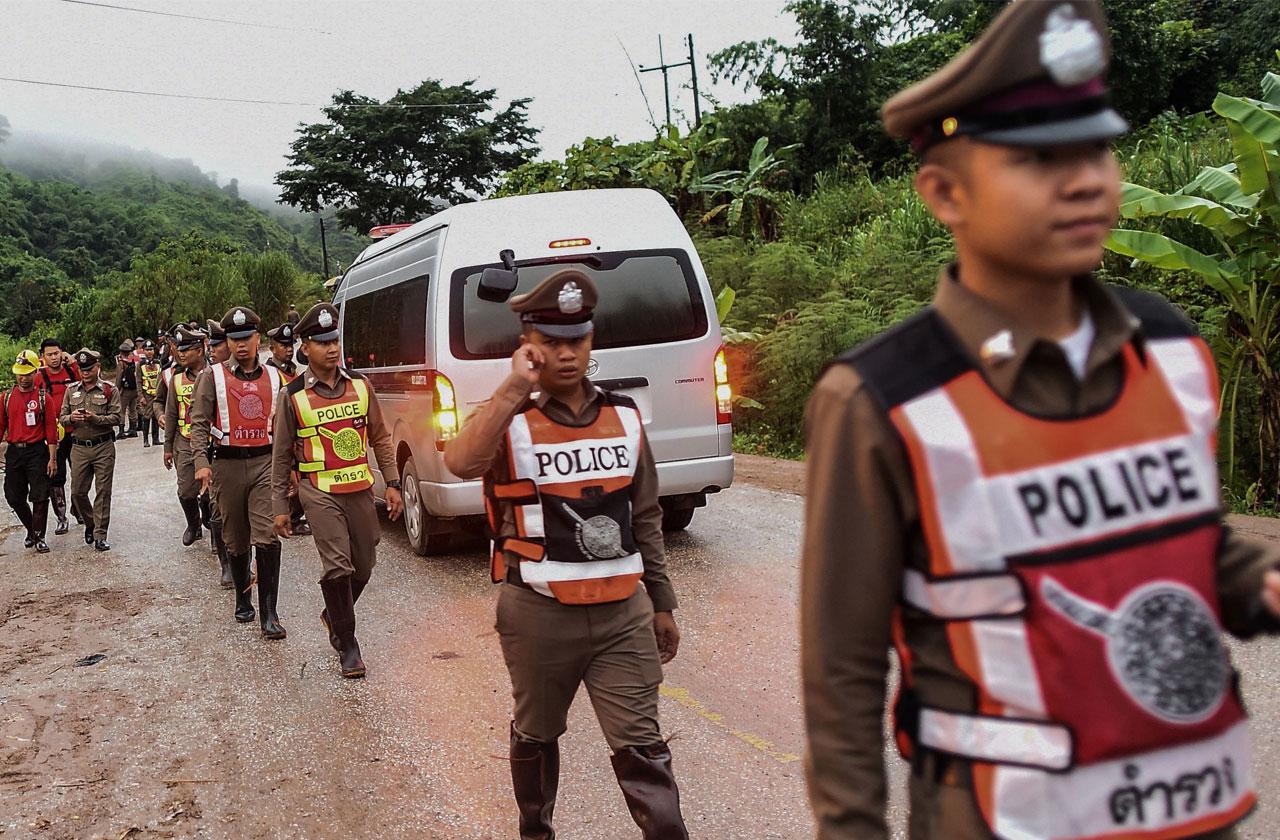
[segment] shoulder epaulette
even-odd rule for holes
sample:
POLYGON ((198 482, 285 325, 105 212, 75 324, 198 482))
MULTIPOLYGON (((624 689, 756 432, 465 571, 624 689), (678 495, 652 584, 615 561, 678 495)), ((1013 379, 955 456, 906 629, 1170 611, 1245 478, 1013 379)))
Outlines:
POLYGON ((1158 294, 1135 288, 1110 285, 1109 290, 1114 293, 1127 310, 1141 322, 1143 332, 1152 339, 1195 337, 1200 333, 1194 323, 1179 309, 1162 296, 1158 294))
POLYGON ((930 306, 892 328, 837 357, 834 363, 847 364, 856 369, 870 392, 886 411, 938 387, 973 368, 973 363, 954 334, 934 308, 930 306))

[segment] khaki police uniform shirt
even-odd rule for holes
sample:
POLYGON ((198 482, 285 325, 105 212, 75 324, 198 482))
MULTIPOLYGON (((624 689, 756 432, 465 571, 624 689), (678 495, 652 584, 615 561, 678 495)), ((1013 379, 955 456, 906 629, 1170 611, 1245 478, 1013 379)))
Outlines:
MULTIPOLYGON (((216 383, 209 366, 197 376, 190 409, 191 441, 195 467, 197 471, 211 466, 208 452, 213 418, 218 412, 216 383)), ((233 359, 223 363, 228 374, 245 381, 267 380, 269 375, 261 362, 251 373, 244 371, 233 359)), ((282 399, 285 385, 281 378, 280 393, 277 397, 277 412, 282 399)))
MULTIPOLYGON (((496 482, 510 481, 505 434, 512 418, 530 398, 533 387, 522 377, 512 373, 501 385, 490 401, 474 410, 467 420, 458 437, 447 445, 445 457, 449 469, 461 478, 476 478, 490 472, 496 482)), ((658 477, 647 436, 643 439, 631 490, 632 530, 644 564, 643 580, 656 612, 673 611, 678 604, 666 571, 665 550, 661 527, 662 513, 658 498, 658 477)), ((603 394, 585 378, 583 386, 589 397, 578 415, 565 404, 545 393, 538 394, 534 402, 551 420, 570 426, 585 426, 595 421, 603 401, 603 394)), ((513 505, 502 502, 500 536, 516 536, 513 505)), ((511 579, 518 582, 518 559, 508 552, 507 561, 511 579)))
MULTIPOLYGON (((296 441, 297 421, 286 386, 281 393, 273 425, 272 496, 274 515, 289 515, 291 511, 288 497, 291 486, 291 474, 298 464, 294 445, 296 441)), ((389 429, 386 424, 373 388, 370 384, 368 388, 369 401, 366 422, 367 441, 372 449, 384 481, 399 480, 399 474, 389 429)), ((308 368, 304 375, 305 389, 312 391, 322 398, 333 399, 341 396, 351 375, 343 369, 338 369, 337 387, 333 388, 321 380, 308 368)), ((308 477, 302 475, 301 481, 311 481, 308 477)))
MULTIPOLYGON (((892 612, 898 604, 904 566, 927 570, 927 554, 909 460, 890 420, 850 365, 834 365, 820 378, 806 412, 807 483, 801 583, 802 671, 807 733, 810 796, 823 840, 886 840, 885 822, 884 713, 892 612)), ((1123 384, 1123 348, 1132 342, 1141 353, 1145 341, 1136 321, 1111 292, 1090 277, 1075 284, 1097 327, 1082 381, 1076 378, 1059 346, 1019 326, 1016 319, 957 283, 948 268, 942 274, 934 305, 997 392, 1017 408, 1044 416, 1077 417, 1106 408, 1123 384), (983 344, 1006 328, 1012 335, 1012 355, 982 359, 983 344)), ((1218 585, 1226 629, 1242 638, 1277 626, 1260 601, 1263 573, 1280 561, 1280 550, 1227 531, 1219 556, 1218 585)), ((923 704, 964 711, 976 711, 973 689, 951 657, 944 623, 904 618, 904 635, 913 655, 917 694, 923 704)))
POLYGON ((81 381, 67 386, 58 420, 75 440, 91 440, 114 434, 114 428, 121 424, 122 406, 119 388, 112 387, 110 397, 107 396, 104 380, 100 376, 93 386, 87 388, 81 381), (88 410, 92 416, 88 420, 77 422, 71 421, 71 413, 78 409, 88 410))

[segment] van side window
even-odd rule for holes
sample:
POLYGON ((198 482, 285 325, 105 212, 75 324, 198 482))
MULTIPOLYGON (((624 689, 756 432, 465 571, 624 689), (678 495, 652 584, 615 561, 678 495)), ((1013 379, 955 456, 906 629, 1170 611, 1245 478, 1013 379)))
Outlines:
POLYGON ((426 324, 429 278, 425 275, 348 299, 343 304, 343 344, 348 366, 357 369, 426 364, 426 324))

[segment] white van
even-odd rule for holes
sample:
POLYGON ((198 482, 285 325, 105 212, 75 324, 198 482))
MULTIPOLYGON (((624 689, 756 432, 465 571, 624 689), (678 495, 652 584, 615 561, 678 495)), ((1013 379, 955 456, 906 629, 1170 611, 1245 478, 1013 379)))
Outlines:
POLYGON ((420 555, 445 550, 453 533, 479 523, 483 510, 481 482, 457 479, 444 465, 442 451, 473 408, 487 400, 510 371, 510 357, 518 345, 521 324, 506 304, 482 300, 477 292, 483 269, 516 268, 519 295, 567 263, 588 272, 601 289, 589 375, 598 386, 630 395, 639 407, 657 464, 666 530, 682 530, 709 495, 730 486, 733 476, 731 397, 716 311, 707 278, 688 234, 665 200, 656 191, 627 189, 560 192, 482 201, 452 207, 366 248, 344 274, 333 296, 342 313, 342 343, 347 365, 369 377, 389 423, 403 483, 406 532, 420 555))

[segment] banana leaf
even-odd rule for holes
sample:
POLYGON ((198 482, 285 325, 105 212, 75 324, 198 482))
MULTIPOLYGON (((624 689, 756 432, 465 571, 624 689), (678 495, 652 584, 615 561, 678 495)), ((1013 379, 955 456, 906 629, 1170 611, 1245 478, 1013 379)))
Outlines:
POLYGON ((1226 235, 1234 235, 1247 229, 1248 223, 1233 211, 1209 199, 1183 194, 1167 195, 1136 184, 1124 183, 1120 208, 1121 215, 1127 219, 1137 219, 1151 217, 1188 219, 1206 227, 1212 228, 1226 235))
POLYGON ((1106 248, 1116 253, 1131 257, 1159 268, 1174 270, 1190 270, 1204 278, 1213 289, 1226 296, 1242 292, 1245 288, 1233 264, 1216 259, 1159 233, 1115 228, 1106 242, 1106 248))
POLYGON ((1277 162, 1274 151, 1280 143, 1280 117, 1246 100, 1221 93, 1214 99, 1213 110, 1226 118, 1234 152, 1241 188, 1247 194, 1268 193, 1271 201, 1280 203, 1280 195, 1276 195, 1274 173, 1277 162))
POLYGON ((1179 194, 1190 194, 1201 193, 1222 204, 1246 210, 1254 208, 1257 203, 1257 195, 1245 195, 1236 176, 1234 164, 1228 164, 1221 167, 1203 167, 1197 177, 1179 190, 1179 194))
POLYGON ((1271 105, 1280 107, 1280 76, 1273 72, 1267 72, 1262 79, 1262 85, 1263 99, 1271 105))
POLYGON ((715 302, 718 320, 723 323, 728 316, 731 310, 736 297, 736 292, 732 287, 726 286, 716 295, 715 302))

